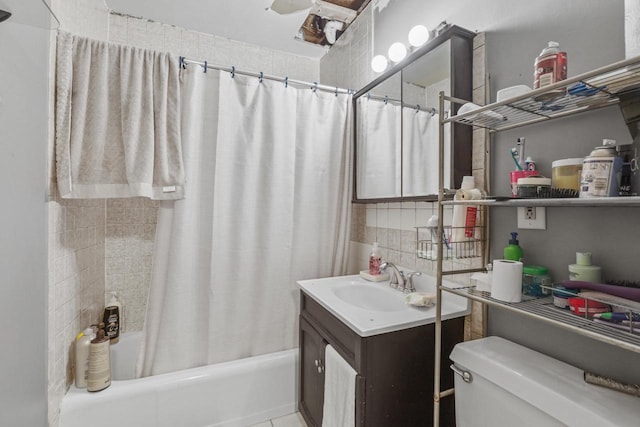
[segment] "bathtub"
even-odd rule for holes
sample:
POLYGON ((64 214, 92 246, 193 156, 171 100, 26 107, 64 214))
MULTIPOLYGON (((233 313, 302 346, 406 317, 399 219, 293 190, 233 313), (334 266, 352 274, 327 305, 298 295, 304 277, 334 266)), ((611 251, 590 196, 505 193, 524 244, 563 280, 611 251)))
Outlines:
POLYGON ((112 370, 112 383, 110 387, 97 393, 90 393, 73 385, 61 403, 60 427, 111 427, 115 426, 162 427, 248 426, 295 412, 297 403, 297 349, 288 350, 244 359, 138 379, 133 379, 137 350, 141 337, 140 332, 123 334, 119 343, 111 346, 112 370))

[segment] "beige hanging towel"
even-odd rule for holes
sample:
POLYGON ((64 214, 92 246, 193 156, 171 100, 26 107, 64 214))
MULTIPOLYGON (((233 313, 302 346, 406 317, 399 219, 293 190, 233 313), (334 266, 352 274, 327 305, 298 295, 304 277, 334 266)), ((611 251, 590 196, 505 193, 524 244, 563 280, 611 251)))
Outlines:
POLYGON ((63 198, 115 198, 143 196, 158 200, 183 199, 184 174, 181 144, 179 62, 177 58, 169 54, 92 40, 59 31, 57 47, 56 82, 56 170, 59 192, 63 198))

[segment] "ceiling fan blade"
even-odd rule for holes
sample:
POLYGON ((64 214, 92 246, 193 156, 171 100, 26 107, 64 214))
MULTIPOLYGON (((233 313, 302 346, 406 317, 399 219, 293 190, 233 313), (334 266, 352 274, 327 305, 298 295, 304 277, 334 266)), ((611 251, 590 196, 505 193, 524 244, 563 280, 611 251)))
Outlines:
POLYGON ((296 12, 302 10, 310 8, 312 4, 312 0, 274 0, 270 8, 270 9, 279 14, 288 14, 296 12))
POLYGON ((4 10, 0 10, 0 22, 2 22, 8 19, 12 14, 9 12, 4 10))

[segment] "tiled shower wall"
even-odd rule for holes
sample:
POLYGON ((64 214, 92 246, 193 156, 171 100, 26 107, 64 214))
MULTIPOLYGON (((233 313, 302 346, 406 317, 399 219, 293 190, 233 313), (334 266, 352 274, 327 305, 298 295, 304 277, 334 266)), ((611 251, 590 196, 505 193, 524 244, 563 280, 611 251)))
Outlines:
MULTIPOLYGON (((150 278, 152 254, 156 228, 157 203, 143 198, 103 200, 64 200, 59 197, 52 177, 49 205, 50 228, 49 243, 49 426, 58 426, 60 403, 72 381, 72 343, 76 334, 86 326, 100 319, 105 297, 110 291, 117 291, 124 307, 124 331, 141 330, 144 319, 150 278)), ((103 0, 52 0, 52 8, 60 22, 60 29, 78 35, 106 41, 179 54, 189 58, 251 71, 288 77, 311 82, 319 80, 319 61, 168 25, 113 13, 106 9, 103 0)), ((52 141, 49 147, 50 177, 54 175, 53 146, 52 141)))

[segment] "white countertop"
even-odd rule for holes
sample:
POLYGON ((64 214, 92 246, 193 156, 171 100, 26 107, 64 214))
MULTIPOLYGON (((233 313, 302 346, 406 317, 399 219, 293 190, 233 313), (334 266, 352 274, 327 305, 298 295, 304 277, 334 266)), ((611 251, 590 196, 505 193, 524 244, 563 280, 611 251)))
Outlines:
MULTIPOLYGON (((365 337, 414 327, 434 323, 436 311, 435 305, 431 307, 417 307, 406 304, 405 299, 407 294, 390 287, 389 280, 375 283, 365 280, 358 275, 305 280, 297 282, 303 292, 317 302, 349 327, 360 336, 365 337)), ((470 313, 469 299, 443 292, 442 315, 443 320, 464 316, 470 313)), ((416 290, 422 292, 431 292, 435 294, 435 277, 424 275, 414 278, 416 290)))

